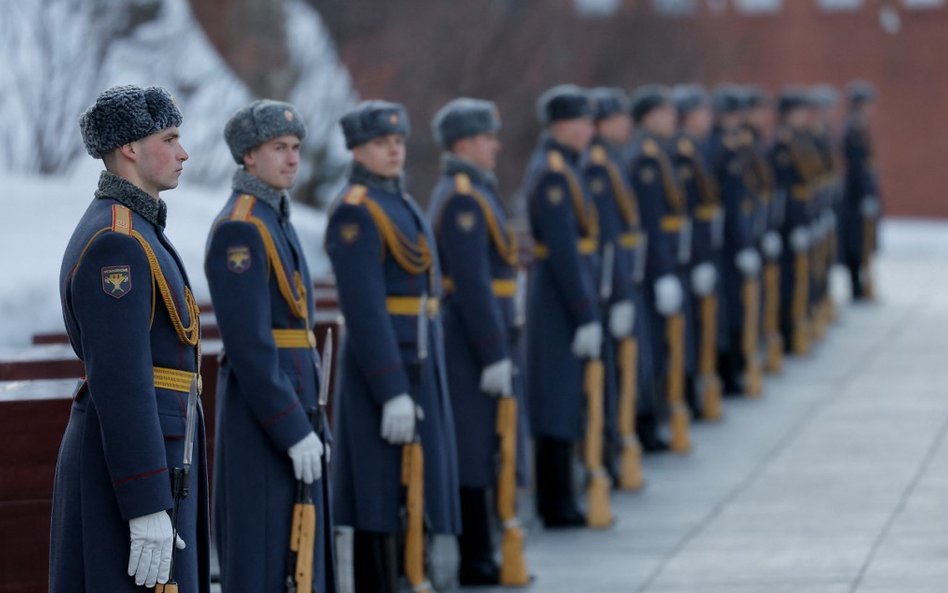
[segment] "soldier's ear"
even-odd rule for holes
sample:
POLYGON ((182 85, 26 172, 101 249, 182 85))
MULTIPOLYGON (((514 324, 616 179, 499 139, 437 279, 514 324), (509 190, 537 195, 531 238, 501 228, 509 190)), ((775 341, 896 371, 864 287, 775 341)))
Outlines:
POLYGON ((118 147, 117 152, 129 160, 133 161, 137 161, 138 154, 137 149, 135 142, 129 142, 118 147))

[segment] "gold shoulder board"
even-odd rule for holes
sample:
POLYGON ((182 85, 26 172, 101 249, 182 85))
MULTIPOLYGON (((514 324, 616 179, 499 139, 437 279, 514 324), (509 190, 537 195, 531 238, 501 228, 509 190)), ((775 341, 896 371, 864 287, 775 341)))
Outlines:
POLYGON ((594 145, 591 149, 590 154, 590 158, 593 163, 600 165, 606 165, 608 158, 605 148, 599 145, 594 145))
POLYGON ((351 187, 343 199, 344 203, 352 205, 361 205, 364 201, 368 189, 362 185, 356 184, 351 187))
POLYGON ((565 162, 563 157, 561 153, 555 150, 551 150, 548 154, 548 165, 551 170, 557 172, 562 172, 565 168, 565 162))
POLYGON ((131 235, 132 229, 132 218, 130 210, 125 206, 118 204, 112 205, 112 223, 111 227, 112 231, 127 235, 131 235))
POLYGON ((468 195, 472 193, 472 187, 470 179, 468 175, 464 173, 458 173, 454 176, 455 188, 456 192, 460 194, 468 195))

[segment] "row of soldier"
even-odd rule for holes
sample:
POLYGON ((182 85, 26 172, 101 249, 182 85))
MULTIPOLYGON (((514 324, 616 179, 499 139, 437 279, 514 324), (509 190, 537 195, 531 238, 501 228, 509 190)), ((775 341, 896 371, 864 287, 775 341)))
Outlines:
POLYGON ((415 591, 431 590, 424 547, 457 536, 461 564, 431 576, 464 584, 528 585, 515 493, 533 474, 538 514, 547 528, 609 527, 611 487, 642 488, 641 451, 688 450, 690 418, 720 418, 722 394, 760 394, 763 370, 779 372, 784 346, 801 355, 834 315, 828 279, 837 251, 852 271, 855 295, 869 294, 868 261, 878 209, 867 124, 872 92, 865 84, 851 88, 852 121, 845 136, 846 175, 839 184, 831 142, 810 93, 788 89, 777 100, 780 124, 772 148, 759 122, 768 105, 760 91, 726 86, 709 98, 699 87, 642 87, 630 99, 617 89, 583 90, 567 84, 547 91, 537 102, 543 132, 522 186, 535 253, 527 291, 493 172, 499 148, 500 114, 487 100, 455 99, 437 113, 431 126, 445 156, 426 216, 402 185, 409 120, 400 104, 365 101, 340 120, 353 163, 348 185, 331 207, 325 246, 334 270, 345 329, 337 362, 315 349, 313 283, 290 214, 289 190, 294 184, 306 127, 294 105, 257 100, 231 117, 223 133, 237 166, 229 199, 214 222, 207 243, 205 270, 223 343, 216 398, 218 408, 213 489, 208 489, 200 396, 200 320, 183 265, 163 232, 167 210, 158 193, 175 187, 188 155, 179 143, 180 111, 163 88, 110 88, 79 118, 85 149, 105 164, 94 199, 66 248, 61 275, 63 312, 72 345, 85 366, 57 462, 50 550, 50 590, 210 590, 210 508, 224 591, 335 591, 342 582, 358 591, 398 591, 401 574, 415 591), (579 449, 588 473, 585 513, 573 491, 572 468, 579 449), (323 414, 330 368, 337 371, 332 423, 323 414), (338 550, 333 526, 351 528, 338 550), (500 562, 494 543, 494 525, 502 527, 500 562), (530 435, 535 463, 526 461, 530 435), (759 337, 767 354, 759 364, 759 337))

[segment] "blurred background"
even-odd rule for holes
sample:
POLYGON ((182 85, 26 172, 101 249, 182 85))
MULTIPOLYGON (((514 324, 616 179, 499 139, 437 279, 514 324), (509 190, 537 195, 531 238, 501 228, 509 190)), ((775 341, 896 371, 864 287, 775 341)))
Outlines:
POLYGON ((329 272, 321 251, 322 211, 344 182, 349 159, 337 121, 359 99, 384 98, 406 104, 414 127, 409 145, 408 188, 424 204, 437 174, 439 151, 431 137, 429 119, 444 102, 460 94, 497 101, 504 120, 500 188, 508 200, 515 195, 538 132, 533 101, 544 88, 566 81, 586 86, 613 85, 631 89, 646 82, 757 83, 773 94, 786 84, 832 84, 841 90, 854 78, 873 82, 879 94, 875 131, 887 216, 948 217, 940 191, 948 185, 948 125, 948 7, 945 0, 311 0, 3 0, 0 27, 0 178, 6 215, 0 221, 1 248, 6 255, 25 243, 34 246, 21 257, 0 260, 0 316, 17 320, 26 306, 35 312, 27 326, 0 331, 0 345, 23 343, 32 331, 61 329, 56 276, 63 245, 92 194, 101 164, 84 154, 78 129, 77 116, 103 89, 116 84, 164 85, 174 93, 184 113, 183 142, 190 154, 180 189, 165 195, 171 207, 169 233, 184 253, 198 295, 205 294, 201 266, 204 240, 211 219, 226 197, 234 166, 221 136, 224 123, 237 108, 257 97, 290 100, 305 114, 310 133, 305 144, 305 162, 294 197, 302 204, 297 219, 310 231, 311 265, 317 275, 329 272))

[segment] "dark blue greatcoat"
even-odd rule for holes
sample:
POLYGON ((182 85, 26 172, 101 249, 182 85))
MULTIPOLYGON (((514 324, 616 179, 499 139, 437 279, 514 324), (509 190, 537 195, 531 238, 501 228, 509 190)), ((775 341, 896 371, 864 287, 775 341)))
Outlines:
MULTIPOLYGON (((419 297, 426 291, 433 300, 439 297, 441 284, 433 238, 421 212, 396 179, 381 179, 356 164, 349 184, 332 207, 326 235, 326 246, 336 278, 340 305, 346 324, 339 369, 333 422, 336 444, 333 472, 334 511, 336 523, 369 532, 396 533, 401 531, 400 513, 404 491, 400 478, 402 446, 388 444, 380 435, 382 407, 391 398, 410 391, 408 365, 417 360, 418 314, 389 314, 387 304, 390 297, 419 297), (423 270, 412 273, 395 259, 396 246, 385 237, 395 238, 394 229, 412 245, 411 252, 400 251, 416 261, 426 259, 415 249, 422 243, 430 256, 423 270), (381 212, 393 229, 390 233, 382 231, 372 211, 381 212)), ((416 398, 425 415, 416 425, 423 446, 425 478, 425 515, 434 533, 456 534, 460 531, 459 492, 454 427, 446 377, 440 314, 428 316, 428 357, 422 369, 422 387, 416 398)))
MULTIPOLYGON (((625 174, 620 150, 603 139, 595 138, 589 150, 584 169, 586 183, 595 203, 599 221, 601 257, 606 245, 613 245, 613 264, 610 306, 623 301, 631 301, 637 310, 632 337, 637 340, 639 358, 636 371, 637 394, 636 405, 638 412, 653 411, 655 404, 651 376, 651 351, 646 332, 644 294, 640 277, 636 277, 637 262, 642 261, 640 273, 644 273, 644 251, 647 247, 642 232, 637 198, 630 188, 625 174)), ((606 425, 613 438, 618 439, 618 343, 609 332, 608 324, 604 324, 604 362, 616 371, 607 375, 606 425)))
POLYGON ((792 231, 797 228, 809 228, 814 218, 812 199, 813 191, 813 180, 816 173, 816 154, 806 133, 802 131, 795 131, 788 127, 778 130, 773 148, 772 158, 778 194, 784 197, 784 209, 780 230, 784 246, 781 256, 781 305, 782 327, 787 328, 791 327, 792 301, 795 279, 794 265, 795 255, 790 239, 792 231))
POLYGON ((640 211, 648 239, 645 276, 648 310, 648 320, 654 360, 653 371, 656 377, 663 379, 667 366, 666 318, 657 311, 655 300, 655 280, 669 274, 676 276, 680 281, 684 297, 681 312, 686 318, 685 353, 686 375, 694 370, 695 359, 693 349, 688 345, 694 338, 691 320, 692 308, 687 272, 690 255, 689 219, 685 200, 666 147, 655 137, 645 133, 637 138, 632 150, 628 168, 633 188, 639 199, 640 211))
MULTIPOLYGON (((691 257, 689 272, 701 263, 710 263, 715 267, 717 275, 714 291, 719 298, 716 328, 716 342, 719 348, 727 343, 727 310, 723 305, 722 270, 723 266, 724 218, 717 182, 710 168, 706 144, 686 134, 681 134, 675 142, 673 156, 677 175, 687 202, 688 212, 692 220, 691 257)), ((696 358, 699 353, 701 319, 699 309, 700 299, 694 294, 695 307, 692 328, 695 338, 692 345, 696 358)), ((689 276, 685 288, 694 295, 689 276)))
POLYGON ((719 187, 725 217, 722 262, 722 282, 726 312, 727 327, 732 337, 739 333, 743 327, 744 313, 742 294, 744 275, 736 266, 737 253, 745 249, 756 249, 755 222, 758 218, 758 202, 755 195, 748 186, 747 179, 748 161, 746 148, 739 129, 729 130, 716 129, 711 138, 712 154, 712 168, 719 187))
MULTIPOLYGON (((303 288, 313 286, 298 237, 290 221, 288 198, 241 169, 234 177, 234 191, 215 220, 207 242, 205 271, 224 348, 217 383, 217 421, 214 481, 215 533, 223 586, 226 591, 284 592, 292 507, 296 499, 297 483, 287 450, 311 432, 310 411, 316 406, 319 377, 317 354, 311 346, 278 347, 272 330, 309 330, 314 318, 314 301, 309 292, 299 294, 293 278, 298 274, 303 288), (277 270, 282 270, 301 306, 294 312, 278 287, 277 270), (263 235, 250 217, 262 222, 275 247, 275 261, 268 256, 263 235)), ((317 514, 317 530, 313 569, 315 592, 333 591, 333 564, 330 560, 332 529, 326 476, 311 487, 317 514)))
MULTIPOLYGON (((508 234, 505 213, 492 176, 456 157, 446 156, 442 168, 443 174, 435 187, 429 204, 428 217, 436 239, 444 286, 442 314, 448 382, 456 433, 460 485, 467 487, 485 488, 494 485, 497 475, 496 398, 479 390, 480 375, 486 366, 510 357, 516 369, 523 369, 518 347, 510 341, 519 322, 514 305, 517 282, 515 238, 508 234)), ((526 408, 522 371, 514 374, 514 395, 518 400, 518 464, 521 483, 526 479, 526 408)))
MULTIPOLYGON (((132 231, 139 232, 153 251, 163 273, 184 328, 193 322, 184 294, 189 282, 178 256, 164 234, 165 206, 125 180, 103 171, 95 199, 80 220, 66 248, 60 276, 60 287, 64 320, 73 349, 84 364, 86 378, 77 391, 59 453, 53 490, 51 526, 49 591, 128 592, 146 590, 127 575, 130 519, 173 508, 169 470, 182 464, 188 393, 154 387, 154 366, 192 372, 196 370, 195 348, 179 339, 165 305, 158 294, 145 251, 134 237, 112 230, 114 206, 125 205, 131 212, 132 231)), ((208 498, 203 419, 199 406, 188 497, 181 501, 177 527, 188 548, 175 551, 175 577, 182 591, 210 591, 208 498)))
POLYGON ((843 152, 845 160, 845 176, 843 184, 843 195, 839 209, 839 222, 841 258, 851 266, 858 266, 862 257, 864 237, 864 225, 860 207, 862 200, 869 196, 874 196, 881 201, 879 186, 873 156, 873 146, 868 123, 862 116, 851 116, 846 123, 843 139, 843 152))
POLYGON ((543 137, 527 168, 525 188, 532 236, 538 249, 531 275, 528 298, 527 345, 527 397, 533 434, 538 437, 549 437, 566 441, 577 441, 584 433, 585 396, 583 390, 584 361, 573 356, 571 346, 576 329, 585 324, 599 320, 597 301, 598 257, 596 250, 596 216, 593 203, 583 186, 579 154, 547 137, 543 137))

